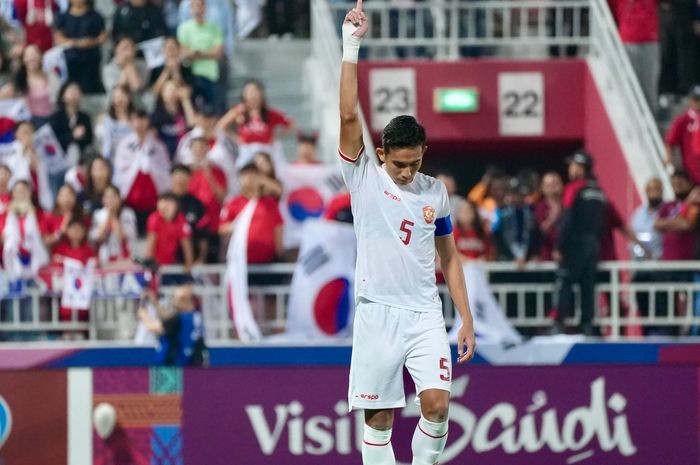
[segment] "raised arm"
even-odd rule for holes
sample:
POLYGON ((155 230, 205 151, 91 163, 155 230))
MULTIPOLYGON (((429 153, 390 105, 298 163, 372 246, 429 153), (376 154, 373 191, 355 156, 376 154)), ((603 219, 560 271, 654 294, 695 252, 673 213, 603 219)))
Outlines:
POLYGON ((341 68, 340 87, 340 141, 339 146, 342 153, 348 157, 355 158, 363 147, 363 130, 358 110, 358 97, 357 64, 361 39, 368 29, 368 21, 362 10, 362 0, 358 0, 356 8, 352 9, 346 16, 342 27, 343 43, 343 59, 341 68))

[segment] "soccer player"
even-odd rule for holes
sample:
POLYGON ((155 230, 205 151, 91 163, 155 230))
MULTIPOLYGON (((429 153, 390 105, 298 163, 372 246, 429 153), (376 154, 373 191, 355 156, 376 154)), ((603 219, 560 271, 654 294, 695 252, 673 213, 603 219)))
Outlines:
POLYGON ((435 254, 437 250, 452 299, 463 321, 458 333, 458 363, 468 362, 474 356, 475 344, 472 315, 469 308, 461 261, 453 239, 448 196, 444 185, 435 179, 418 172, 427 147, 424 128, 411 116, 397 116, 384 129, 381 148, 375 150, 380 162, 364 150, 362 125, 358 115, 357 59, 361 40, 368 28, 368 21, 362 10, 362 1, 358 0, 357 6, 346 15, 343 27, 343 57, 340 88, 340 152, 343 176, 350 192, 358 246, 356 280, 356 307, 349 393, 349 408, 365 409, 365 422, 362 455, 364 465, 392 465, 396 463, 390 440, 395 408, 405 407, 402 372, 405 364, 414 380, 422 414, 412 439, 413 465, 433 465, 437 463, 447 440, 449 395, 451 379, 451 358, 435 276, 435 254))

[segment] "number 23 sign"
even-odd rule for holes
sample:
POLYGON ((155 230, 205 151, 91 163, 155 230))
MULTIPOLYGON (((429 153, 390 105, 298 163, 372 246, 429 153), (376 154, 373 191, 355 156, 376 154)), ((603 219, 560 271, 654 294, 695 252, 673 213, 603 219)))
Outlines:
POLYGON ((503 136, 539 136, 544 135, 544 78, 541 72, 508 72, 499 74, 498 81, 499 107, 499 133, 503 136))
POLYGON ((416 116, 416 77, 414 68, 384 68, 370 70, 369 79, 370 89, 371 122, 372 130, 380 133, 392 118, 401 115, 407 115, 416 116))

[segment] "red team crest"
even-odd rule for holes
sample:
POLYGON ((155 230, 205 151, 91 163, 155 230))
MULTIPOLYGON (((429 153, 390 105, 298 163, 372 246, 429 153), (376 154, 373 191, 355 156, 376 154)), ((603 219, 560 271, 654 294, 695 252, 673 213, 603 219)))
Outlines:
POLYGON ((427 224, 431 224, 434 222, 435 218, 435 210, 433 207, 429 206, 425 206, 424 208, 423 206, 423 215, 425 220, 427 224))

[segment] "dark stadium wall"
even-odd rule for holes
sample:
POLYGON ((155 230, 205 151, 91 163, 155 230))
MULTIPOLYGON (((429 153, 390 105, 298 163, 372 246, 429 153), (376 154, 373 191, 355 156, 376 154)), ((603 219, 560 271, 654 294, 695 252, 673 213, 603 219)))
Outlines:
MULTIPOLYGON (((592 153, 597 165, 596 171, 604 189, 624 218, 628 218, 640 201, 623 154, 597 88, 585 60, 571 59, 536 61, 520 61, 489 59, 438 62, 414 61, 392 62, 370 61, 361 62, 359 95, 363 110, 371 128, 378 104, 382 102, 389 108, 400 106, 400 89, 404 84, 389 79, 372 81, 371 70, 394 70, 410 68, 415 70, 415 103, 416 115, 428 132, 431 159, 425 168, 433 172, 443 166, 456 173, 461 183, 470 184, 477 180, 486 164, 494 163, 507 168, 530 166, 541 171, 552 169, 566 174, 562 161, 571 151, 583 146, 592 153), (521 137, 504 136, 499 133, 499 75, 505 72, 541 72, 544 80, 544 132, 541 136, 521 137), (479 110, 472 113, 439 113, 434 110, 434 88, 469 87, 479 90, 479 110), (469 174, 458 173, 459 159, 469 163, 469 174)), ((618 258, 628 258, 627 248, 621 236, 616 233, 616 250, 618 258)), ((380 131, 372 131, 375 144, 381 143, 380 131)))

